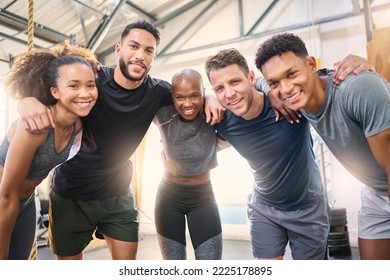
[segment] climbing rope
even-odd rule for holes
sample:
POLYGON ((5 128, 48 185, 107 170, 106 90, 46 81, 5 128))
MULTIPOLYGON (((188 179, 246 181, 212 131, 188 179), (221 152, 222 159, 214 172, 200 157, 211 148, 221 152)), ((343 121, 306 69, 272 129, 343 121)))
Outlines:
MULTIPOLYGON (((34 2, 33 0, 29 0, 28 3, 28 49, 29 53, 33 48, 34 44, 34 2)), ((29 259, 32 260, 37 260, 38 256, 37 245, 38 247, 37 240, 35 240, 29 259)))
POLYGON ((28 3, 28 51, 30 51, 33 49, 34 43, 34 2, 33 0, 29 0, 28 3))

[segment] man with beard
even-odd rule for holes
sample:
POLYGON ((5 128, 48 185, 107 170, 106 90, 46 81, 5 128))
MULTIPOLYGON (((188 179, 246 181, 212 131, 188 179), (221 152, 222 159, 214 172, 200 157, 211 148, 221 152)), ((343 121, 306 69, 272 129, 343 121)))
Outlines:
MULTIPOLYGON (((115 45, 115 53, 118 58, 118 65, 114 67, 101 66, 97 83, 99 95, 98 102, 88 118, 83 119, 84 127, 81 147, 77 154, 65 164, 56 168, 53 177, 50 196, 50 245, 57 259, 82 259, 84 250, 90 242, 95 231, 96 236, 104 238, 113 259, 135 259, 138 245, 138 214, 131 190, 129 186, 132 178, 132 164, 130 158, 146 133, 157 111, 162 107, 172 103, 171 86, 168 82, 152 78, 148 74, 156 55, 156 49, 160 40, 159 31, 151 24, 145 21, 140 21, 128 25, 122 32, 120 42, 115 45)), ((37 119, 29 119, 30 116, 42 109, 41 105, 32 100, 22 100, 19 109, 21 115, 25 116, 25 125, 31 131, 36 132, 54 124, 50 124, 51 114, 36 114, 37 119)), ((218 117, 219 112, 214 111, 212 117, 218 117)))
MULTIPOLYGON (((101 67, 97 82, 99 97, 88 117, 83 119, 83 135, 80 149, 74 157, 55 169, 51 186, 50 201, 50 245, 57 259, 82 259, 84 250, 90 242, 95 231, 97 237, 104 237, 111 255, 112 259, 135 259, 138 245, 138 214, 132 193, 129 187, 132 176, 132 164, 130 158, 146 133, 155 115, 160 108, 172 103, 171 86, 168 82, 153 78, 148 74, 156 55, 156 50, 160 40, 159 31, 151 24, 145 21, 140 21, 128 25, 122 32, 120 42, 115 45, 115 52, 119 63, 114 67, 101 67)), ((54 125, 50 111, 35 99, 29 97, 19 101, 19 112, 27 130, 36 133, 54 125)), ((212 125, 221 120, 221 111, 205 107, 206 119, 212 125)), ((218 101, 214 99, 215 103, 212 107, 216 108, 218 101)), ((206 105, 211 102, 208 97, 206 105)))

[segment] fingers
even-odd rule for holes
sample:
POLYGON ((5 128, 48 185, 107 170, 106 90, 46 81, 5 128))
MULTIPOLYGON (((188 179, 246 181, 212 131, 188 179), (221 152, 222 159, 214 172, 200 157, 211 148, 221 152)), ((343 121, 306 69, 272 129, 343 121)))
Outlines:
POLYGON ((221 110, 216 110, 210 114, 209 120, 206 119, 207 122, 210 122, 211 125, 215 125, 215 124, 220 122, 222 121, 224 117, 225 109, 219 109, 221 110))
POLYGON ((289 110, 288 113, 290 115, 293 122, 298 123, 300 122, 300 119, 302 116, 299 111, 289 110))
POLYGON ((335 63, 335 72, 333 76, 333 83, 334 81, 337 85, 338 84, 346 78, 349 74, 353 73, 353 70, 357 68, 362 63, 359 60, 360 57, 354 55, 348 54, 342 61, 335 63))
POLYGON ((350 54, 346 57, 340 62, 335 63, 334 66, 335 71, 333 76, 333 80, 336 84, 340 84, 346 77, 352 73, 354 74, 358 74, 364 71, 370 70, 371 71, 375 71, 374 66, 366 59, 362 57, 350 54))
POLYGON ((205 108, 206 123, 210 123, 212 116, 212 115, 207 105, 205 108))
POLYGON ((25 129, 29 132, 33 134, 39 134, 43 132, 48 128, 50 127, 50 123, 46 122, 40 118, 40 115, 32 115, 34 116, 24 117, 22 118, 22 122, 25 129))
POLYGON ((54 128, 55 126, 54 119, 50 109, 46 108, 45 107, 45 111, 40 113, 36 113, 31 115, 23 116, 22 119, 21 117, 24 128, 29 132, 33 134, 39 134, 45 132, 48 128, 52 127, 54 128))
POLYGON ((282 114, 287 121, 292 124, 297 123, 299 123, 302 116, 299 112, 292 110, 286 107, 284 107, 279 109, 280 111, 273 109, 276 117, 276 121, 279 121, 280 119, 280 114, 282 114))
POLYGON ((273 110, 276 117, 276 119, 274 120, 279 121, 280 119, 280 115, 278 110, 274 109, 271 110, 273 110))

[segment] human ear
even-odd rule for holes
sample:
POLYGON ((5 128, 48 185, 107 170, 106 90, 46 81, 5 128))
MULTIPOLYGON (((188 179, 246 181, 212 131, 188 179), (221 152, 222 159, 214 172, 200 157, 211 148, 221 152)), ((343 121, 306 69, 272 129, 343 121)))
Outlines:
POLYGON ((251 70, 250 69, 248 77, 250 82, 252 86, 255 86, 256 80, 255 73, 251 70))
POLYGON ((118 57, 119 59, 120 55, 121 47, 121 43, 116 43, 115 48, 115 53, 116 57, 118 57))
POLYGON ((58 91, 56 87, 51 87, 50 90, 50 92, 54 99, 55 98, 57 101, 59 98, 59 96, 58 91))
POLYGON ((313 72, 316 72, 317 70, 317 61, 313 56, 309 56, 307 59, 307 61, 308 65, 313 72))

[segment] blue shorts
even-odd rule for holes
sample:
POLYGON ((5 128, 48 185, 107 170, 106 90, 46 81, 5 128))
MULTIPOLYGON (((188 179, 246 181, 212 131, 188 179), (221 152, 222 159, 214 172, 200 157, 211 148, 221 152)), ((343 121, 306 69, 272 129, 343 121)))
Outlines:
POLYGON ((330 211, 325 199, 320 199, 310 207, 305 209, 292 211, 282 211, 258 202, 250 198, 248 204, 248 216, 251 228, 250 231, 253 254, 255 258, 276 258, 284 255, 287 244, 289 241, 293 259, 306 260, 323 260, 329 258, 327 242, 330 229, 329 215, 330 211))
POLYGON ((364 186, 361 191, 361 205, 358 216, 358 234, 359 238, 368 239, 390 239, 390 204, 388 196, 383 196, 379 195, 372 191, 367 187, 364 186))
POLYGON ((83 201, 68 199, 60 196, 52 191, 50 194, 50 210, 49 214, 50 224, 50 245, 54 254, 61 256, 72 256, 81 253, 87 246, 93 238, 93 233, 100 235, 104 234, 114 239, 127 242, 138 242, 138 231, 139 227, 138 220, 138 212, 135 206, 133 196, 131 192, 125 194, 119 195, 103 200, 97 200, 83 201))

